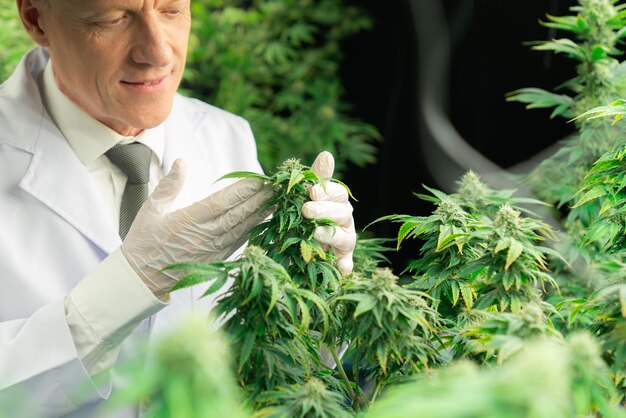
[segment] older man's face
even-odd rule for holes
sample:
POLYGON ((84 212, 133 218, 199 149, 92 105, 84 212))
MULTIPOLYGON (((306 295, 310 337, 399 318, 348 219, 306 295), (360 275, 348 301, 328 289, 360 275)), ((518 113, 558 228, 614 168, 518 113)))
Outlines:
POLYGON ((164 121, 171 109, 174 95, 179 85, 184 68, 191 21, 189 0, 47 0, 49 5, 42 9, 39 23, 45 32, 57 82, 62 92, 90 115, 123 135, 136 135, 142 130, 156 126, 164 121))

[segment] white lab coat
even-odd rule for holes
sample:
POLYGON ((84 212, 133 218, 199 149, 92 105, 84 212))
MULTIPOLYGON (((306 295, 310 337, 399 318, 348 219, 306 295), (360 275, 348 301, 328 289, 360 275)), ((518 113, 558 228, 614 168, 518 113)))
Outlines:
MULTIPOLYGON (((91 381, 78 358, 65 317, 64 299, 75 285, 120 244, 117 225, 113 224, 102 208, 88 172, 76 156, 43 107, 36 81, 46 65, 48 55, 44 49, 36 48, 25 56, 14 73, 0 88, 0 390, 0 398, 14 390, 23 391, 30 399, 27 413, 0 409, 0 415, 29 417, 46 416, 93 417, 93 408, 108 396, 109 388, 94 385, 87 393, 75 394, 77 384, 91 381)), ((248 123, 238 117, 198 101, 177 95, 170 115, 164 123, 166 134, 163 170, 166 174, 176 158, 183 157, 188 165, 188 179, 174 206, 185 206, 224 186, 213 182, 224 174, 236 170, 260 171, 253 136, 248 123)), ((208 310, 211 301, 197 300, 201 289, 186 289, 174 294, 170 305, 139 326, 135 333, 156 332, 165 329, 184 313, 198 306, 208 310)), ((135 416, 137 412, 125 411, 114 415, 118 417, 135 416)))

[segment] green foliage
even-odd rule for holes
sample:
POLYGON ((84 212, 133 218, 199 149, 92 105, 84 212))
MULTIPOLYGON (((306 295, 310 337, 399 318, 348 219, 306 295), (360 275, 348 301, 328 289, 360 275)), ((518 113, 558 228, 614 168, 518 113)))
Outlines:
POLYGON ((11 73, 21 58, 23 54, 35 45, 26 32, 21 23, 14 0, 0 0, 0 39, 0 83, 6 79, 11 73))
POLYGON ((289 159, 282 164, 274 175, 267 180, 274 186, 275 192, 265 206, 275 208, 274 215, 251 231, 250 243, 264 248, 268 256, 282 265, 289 270, 295 282, 300 286, 322 295, 337 288, 340 280, 340 274, 334 265, 335 259, 331 252, 326 252, 313 237, 317 225, 334 225, 329 221, 308 220, 302 216, 301 208, 309 199, 308 189, 316 182, 324 183, 332 179, 320 179, 315 172, 294 159, 289 159))
POLYGON ((228 366, 231 360, 229 347, 221 332, 210 330, 207 320, 195 316, 189 318, 178 328, 158 340, 147 363, 138 359, 126 365, 122 372, 125 378, 129 378, 133 383, 123 391, 114 393, 112 400, 114 406, 118 408, 122 405, 140 403, 147 408, 143 416, 151 418, 205 418, 209 416, 243 418, 251 416, 250 412, 241 406, 242 394, 228 366))
POLYGON ((342 405, 344 400, 339 393, 328 390, 325 384, 320 380, 315 378, 304 384, 296 384, 282 387, 274 391, 270 391, 265 393, 260 397, 260 401, 270 405, 254 414, 254 418, 289 418, 296 417, 319 418, 347 418, 354 415, 348 413, 342 405))
POLYGON ((239 382, 254 396, 263 391, 272 389, 284 383, 301 383, 311 377, 314 369, 320 369, 319 359, 309 353, 316 351, 316 337, 308 334, 311 327, 312 309, 316 317, 320 317, 323 331, 328 325, 330 312, 322 299, 308 290, 297 287, 283 266, 266 256, 260 247, 249 245, 241 257, 233 261, 220 261, 208 264, 196 263, 184 263, 173 265, 168 269, 185 270, 189 272, 173 286, 172 291, 204 282, 212 282, 205 295, 217 292, 232 278, 234 283, 220 298, 215 309, 217 315, 227 317, 224 328, 232 342, 238 366, 237 371, 239 382), (306 333, 308 338, 298 338, 306 333))
POLYGON ((388 246, 394 240, 383 238, 370 238, 368 239, 358 238, 353 255, 353 260, 354 266, 353 273, 363 277, 370 277, 377 271, 379 266, 384 265, 389 265, 390 261, 385 254, 393 249, 388 246))
POLYGON ((560 30, 570 34, 575 39, 563 38, 534 43, 533 50, 548 51, 565 55, 577 63, 577 76, 558 87, 565 88, 573 92, 575 96, 558 95, 536 88, 521 89, 508 95, 507 100, 527 103, 529 108, 555 107, 552 116, 561 115, 571 118, 599 104, 607 103, 619 92, 623 92, 626 85, 617 75, 622 71, 619 61, 615 57, 623 53, 616 45, 626 34, 623 29, 626 22, 626 15, 622 12, 624 5, 615 6, 616 1, 608 0, 581 0, 578 5, 570 8, 575 15, 558 17, 547 15, 548 22, 541 22, 544 26, 560 30))
POLYGON ((622 252, 624 248, 626 227, 626 193, 624 189, 626 185, 626 163, 623 159, 626 155, 626 145, 622 144, 612 151, 606 153, 595 162, 587 174, 583 185, 578 194, 579 198, 574 207, 580 206, 593 201, 600 207, 598 215, 591 223, 590 227, 585 234, 585 242, 596 242, 603 251, 622 252))
POLYGON ((465 360, 410 383, 391 388, 386 395, 376 403, 366 417, 371 418, 419 417, 440 418, 560 418, 603 416, 617 418, 626 416, 625 411, 614 403, 608 402, 615 394, 615 390, 607 379, 606 367, 599 355, 598 348, 592 338, 585 334, 572 336, 566 344, 543 340, 528 344, 500 368, 480 368, 465 360))
POLYGON ((401 223, 398 235, 398 245, 407 238, 420 238, 424 241, 419 258, 411 263, 407 269, 415 274, 415 286, 426 291, 434 300, 434 306, 438 308, 443 301, 442 311, 446 317, 454 318, 460 311, 459 301, 463 300, 464 309, 496 307, 502 311, 509 310, 518 311, 524 303, 540 301, 535 287, 539 285, 545 290, 545 285, 556 286, 556 282, 546 271, 548 254, 558 256, 554 251, 538 244, 545 238, 554 238, 551 227, 539 220, 521 216, 521 210, 514 209, 512 205, 523 203, 537 203, 533 200, 510 197, 510 192, 495 192, 482 183, 476 175, 470 172, 459 183, 459 192, 451 196, 434 189, 428 189, 434 196, 417 195, 436 204, 436 208, 430 216, 415 217, 406 215, 393 215, 381 218, 401 223))
MULTIPOLYGON (((336 345, 344 341, 350 341, 349 355, 355 359, 353 363, 357 366, 363 362, 369 370, 368 374, 378 384, 373 399, 382 388, 399 377, 418 373, 442 362, 438 349, 440 345, 435 343, 436 333, 440 320, 437 312, 429 306, 427 297, 424 293, 402 287, 397 284, 397 277, 388 269, 378 269, 369 277, 360 277, 354 274, 330 302, 331 310, 341 313, 341 327, 333 340, 329 341, 330 346, 336 345)), ((354 369, 354 374, 358 376, 358 369, 354 369)))
MULTIPOLYGON (((303 416, 319 416, 319 403, 323 400, 347 411, 339 400, 338 390, 354 394, 351 383, 346 381, 342 384, 330 373, 321 356, 321 342, 323 337, 340 325, 326 300, 339 289, 342 279, 334 264, 336 260, 331 252, 325 252, 312 236, 317 225, 333 225, 327 221, 315 221, 304 219, 300 210, 308 198, 308 189, 316 182, 327 182, 297 160, 286 160, 272 176, 243 172, 230 173, 226 178, 254 177, 272 184, 275 192, 264 207, 274 207, 274 215, 251 231, 250 244, 239 259, 230 262, 198 263, 180 263, 169 268, 187 271, 171 291, 204 282, 211 282, 206 294, 218 291, 232 278, 233 284, 219 299, 216 309, 218 314, 226 318, 224 328, 234 344, 235 357, 238 361, 237 377, 261 416, 280 416, 300 410, 303 416), (318 378, 336 390, 330 392, 318 378)), ((369 252, 380 257, 380 245, 374 241, 361 252, 364 258, 369 252)), ((327 349, 336 357, 337 346, 331 346, 327 349)), ((378 262, 372 261, 372 269, 378 262)))
POLYGON ((261 163, 266 171, 270 171, 286 159, 296 157, 311 162, 320 149, 325 149, 337 156, 339 173, 347 161, 361 166, 375 161, 375 148, 372 142, 380 137, 375 128, 349 116, 349 107, 343 99, 338 72, 342 58, 341 41, 353 34, 371 27, 373 22, 357 7, 348 5, 342 0, 194 0, 192 4, 193 24, 187 67, 183 87, 192 95, 244 117, 250 122, 255 133, 261 163))
POLYGON ((304 416, 325 416, 315 413, 320 397, 329 396, 327 403, 340 405, 338 392, 349 394, 353 408, 358 409, 360 404, 375 400, 385 386, 438 365, 444 361, 441 354, 442 342, 438 335, 441 324, 439 314, 430 306, 431 298, 419 290, 405 288, 397 283, 398 278, 389 269, 380 269, 379 265, 385 261, 385 239, 359 240, 355 258, 358 262, 356 272, 342 279, 334 265, 335 259, 331 252, 325 252, 313 238, 315 227, 330 222, 307 220, 301 214, 301 208, 308 199, 309 188, 318 181, 323 185, 332 179, 319 178, 312 170, 295 160, 286 160, 272 176, 240 172, 228 174, 227 178, 256 177, 273 185, 274 193, 264 206, 275 208, 274 215, 251 231, 250 244, 238 260, 206 264, 182 263, 169 267, 188 272, 171 290, 206 282, 210 283, 207 294, 217 291, 232 278, 233 285, 218 299, 216 313, 226 318, 224 328, 233 341, 239 382, 245 388, 260 416, 278 416, 295 413, 304 416), (322 341, 326 350, 337 363, 339 348, 347 343, 347 355, 353 359, 352 378, 348 377, 340 362, 337 370, 329 370, 321 357, 322 341), (375 386, 372 394, 361 393, 356 384, 362 364, 375 386), (328 393, 325 385, 315 379, 323 380, 333 389, 328 393))
POLYGON ((541 304, 528 303, 524 305, 516 312, 487 312, 481 321, 467 328, 464 332, 470 338, 466 340, 466 355, 484 354, 484 361, 488 361, 495 357, 499 365, 521 350, 533 339, 544 336, 550 336, 556 338, 561 338, 561 334, 555 329, 544 311, 556 311, 551 305, 545 303, 541 304))
MULTIPOLYGON (((581 0, 578 6, 570 7, 574 15, 559 17, 549 16, 545 26, 565 32, 573 37, 535 43, 533 49, 561 53, 577 62, 577 75, 557 88, 570 90, 571 95, 551 93, 537 88, 522 89, 511 93, 506 100, 527 103, 527 108, 555 107, 551 117, 559 115, 572 118, 590 109, 617 100, 626 93, 626 79, 624 75, 624 65, 616 58, 623 53, 617 45, 625 35, 626 16, 623 5, 615 5, 615 0, 581 0)), ((564 208, 568 205, 572 205, 586 172, 594 161, 614 146, 618 133, 607 121, 584 119, 576 119, 577 134, 567 139, 557 153, 543 162, 527 178, 528 185, 544 200, 564 208)), ((586 229, 596 216, 598 209, 595 204, 591 203, 568 210, 568 230, 573 234, 586 229)))

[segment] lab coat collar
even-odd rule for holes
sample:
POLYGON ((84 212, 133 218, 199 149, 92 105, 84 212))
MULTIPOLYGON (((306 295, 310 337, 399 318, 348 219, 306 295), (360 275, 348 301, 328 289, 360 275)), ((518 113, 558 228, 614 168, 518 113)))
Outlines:
POLYGON ((41 48, 36 48, 25 56, 14 73, 0 88, 0 101, 11 100, 12 106, 4 105, 0 125, 9 127, 0 138, 0 143, 5 143, 22 149, 32 154, 31 162, 19 186, 68 222, 107 254, 111 252, 121 244, 116 226, 105 212, 94 187, 88 171, 78 158, 44 109, 36 81, 45 67, 48 57, 46 51, 41 48), (26 123, 26 121, 35 121, 38 123, 26 123))

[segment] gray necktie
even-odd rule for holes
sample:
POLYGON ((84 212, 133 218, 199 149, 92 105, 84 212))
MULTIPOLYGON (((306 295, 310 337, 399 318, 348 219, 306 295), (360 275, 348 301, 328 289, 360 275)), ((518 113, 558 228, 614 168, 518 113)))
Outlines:
POLYGON ((150 171, 151 151, 149 147, 139 143, 131 143, 124 145, 118 144, 106 152, 106 156, 127 175, 128 179, 123 193, 120 211, 119 234, 123 241, 139 209, 148 196, 148 184, 150 171))

